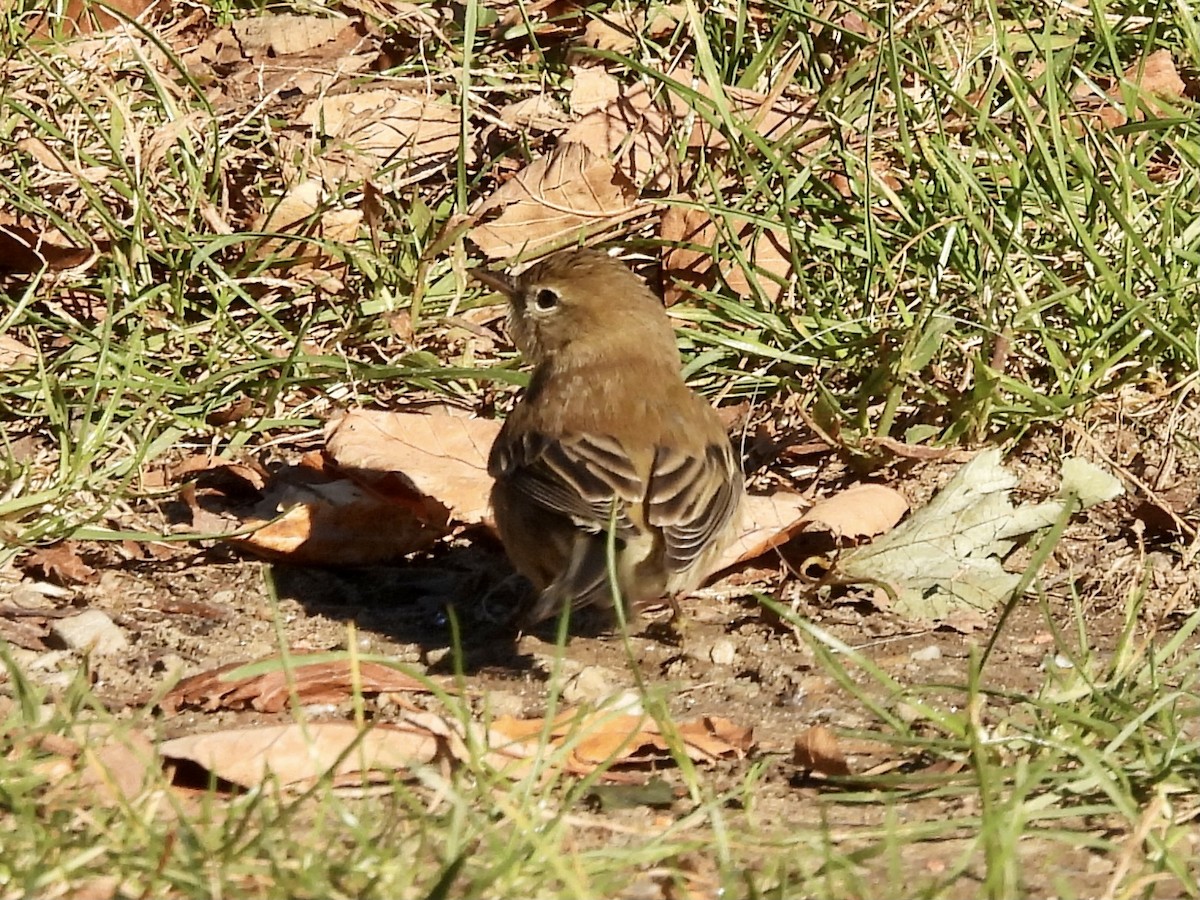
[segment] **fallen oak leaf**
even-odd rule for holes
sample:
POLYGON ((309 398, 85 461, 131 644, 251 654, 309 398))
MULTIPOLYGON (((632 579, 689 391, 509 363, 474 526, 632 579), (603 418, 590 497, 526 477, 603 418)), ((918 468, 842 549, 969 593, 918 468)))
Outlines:
POLYGON ((497 421, 424 413, 392 412, 356 409, 330 420, 326 427, 326 452, 338 468, 356 479, 374 485, 391 478, 398 478, 419 496, 432 499, 443 506, 448 516, 465 525, 477 525, 489 521, 489 498, 492 480, 487 473, 487 457, 500 425, 497 421))
POLYGON ((342 722, 307 723, 226 730, 185 736, 164 742, 158 750, 165 759, 192 762, 223 781, 245 788, 254 788, 272 779, 284 786, 307 786, 324 777, 332 777, 337 782, 391 781, 394 773, 449 757, 445 735, 430 727, 429 717, 410 714, 393 724, 381 724, 364 730, 355 724, 342 722))
POLYGON ((340 702, 348 698, 356 688, 363 694, 430 692, 429 684, 392 666, 372 661, 358 661, 355 666, 350 659, 306 661, 306 654, 295 654, 291 660, 291 667, 284 670, 282 657, 269 657, 250 664, 256 666, 279 661, 279 670, 238 678, 229 676, 248 667, 248 663, 232 663, 182 680, 159 701, 159 708, 168 713, 175 713, 184 707, 204 710, 252 708, 261 712, 274 713, 285 709, 294 699, 302 705, 340 702))
POLYGON ((499 718, 492 723, 490 731, 501 743, 492 745, 494 750, 524 750, 518 757, 535 755, 544 745, 563 751, 560 767, 571 774, 589 774, 603 765, 631 765, 670 759, 669 750, 675 745, 694 762, 712 763, 722 759, 742 759, 753 744, 753 731, 719 717, 704 717, 673 725, 670 734, 664 732, 660 723, 645 715, 615 714, 610 711, 590 711, 577 709, 564 711, 549 725, 542 719, 499 718))
POLYGON ((798 766, 825 775, 850 775, 850 767, 838 744, 837 738, 830 729, 821 725, 816 725, 809 728, 796 738, 793 750, 793 762, 798 766))
POLYGON ((398 502, 349 479, 340 479, 332 482, 281 486, 282 496, 276 499, 269 490, 263 505, 285 506, 287 511, 244 536, 227 538, 232 544, 260 556, 301 564, 363 565, 393 561, 428 548, 444 532, 439 524, 431 520, 419 504, 398 502))
POLYGON ((60 584, 75 583, 83 584, 95 582, 98 578, 96 570, 85 563, 78 550, 78 544, 73 541, 61 541, 48 546, 36 548, 29 552, 23 562, 23 567, 39 571, 46 577, 60 584))
POLYGON ((795 524, 805 530, 824 529, 842 539, 855 539, 883 534, 896 525, 909 509, 908 501, 894 489, 878 484, 858 484, 814 504, 795 524))
POLYGON ((474 212, 478 218, 499 210, 497 218, 475 225, 467 235, 488 257, 495 259, 535 250, 574 238, 584 229, 594 229, 625 217, 639 208, 634 187, 612 163, 580 143, 566 142, 527 166, 493 192, 474 212))

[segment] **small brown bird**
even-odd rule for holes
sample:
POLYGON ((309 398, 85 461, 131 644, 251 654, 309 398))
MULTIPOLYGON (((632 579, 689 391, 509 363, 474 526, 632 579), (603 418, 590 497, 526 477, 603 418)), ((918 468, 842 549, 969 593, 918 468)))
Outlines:
POLYGON ((531 383, 506 421, 490 453, 489 472, 495 480, 491 499, 500 536, 514 565, 541 593, 525 618, 530 623, 552 617, 565 607, 615 607, 608 551, 610 530, 614 537, 616 586, 628 612, 644 603, 696 587, 731 539, 744 491, 743 476, 729 440, 713 408, 685 385, 673 332, 663 306, 645 284, 621 262, 594 250, 571 250, 554 255, 515 278, 476 269, 475 277, 508 296, 510 335, 534 367, 531 383))

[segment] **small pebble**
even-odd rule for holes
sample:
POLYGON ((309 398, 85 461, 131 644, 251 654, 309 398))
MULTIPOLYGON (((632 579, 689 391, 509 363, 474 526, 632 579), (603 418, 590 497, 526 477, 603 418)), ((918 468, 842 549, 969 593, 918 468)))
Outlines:
POLYGON ((732 641, 726 638, 722 638, 714 642, 709 651, 709 658, 715 664, 723 666, 731 666, 737 661, 737 651, 735 646, 732 641))
POLYGON ((124 632, 107 614, 99 610, 92 609, 73 617, 57 620, 51 626, 51 634, 64 647, 72 650, 89 652, 98 656, 110 655, 122 652, 130 646, 124 632))
POLYGON ((929 646, 913 651, 910 657, 916 661, 933 661, 942 658, 942 652, 939 646, 934 643, 929 646))
POLYGON ((565 701, 572 704, 598 701, 608 697, 615 692, 615 673, 600 666, 589 665, 584 667, 567 681, 561 694, 565 701))

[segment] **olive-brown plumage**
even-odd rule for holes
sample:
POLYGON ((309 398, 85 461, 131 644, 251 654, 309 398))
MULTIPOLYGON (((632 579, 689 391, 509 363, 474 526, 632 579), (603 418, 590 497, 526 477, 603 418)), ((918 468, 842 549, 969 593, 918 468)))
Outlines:
POLYGON ((490 454, 489 471, 495 481, 491 497, 499 533, 513 564, 540 592, 526 619, 534 622, 553 616, 565 606, 614 606, 614 597, 608 569, 608 535, 614 529, 617 586, 628 610, 642 603, 696 587, 731 538, 743 493, 743 477, 728 438, 712 407, 683 383, 673 332, 662 305, 639 278, 619 261, 596 251, 580 250, 558 253, 513 279, 481 271, 476 276, 509 296, 509 326, 515 342, 535 368, 530 384, 503 426, 490 454))

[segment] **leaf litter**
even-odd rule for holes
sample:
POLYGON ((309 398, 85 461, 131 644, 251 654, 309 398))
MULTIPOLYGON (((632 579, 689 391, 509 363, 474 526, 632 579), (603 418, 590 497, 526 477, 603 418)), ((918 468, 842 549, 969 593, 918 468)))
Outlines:
MULTIPOLYGON (((252 95, 277 115, 284 108, 274 91, 297 89, 303 94, 323 94, 322 98, 308 103, 308 121, 299 121, 288 139, 302 151, 294 161, 289 153, 288 173, 281 191, 273 196, 298 201, 295 214, 287 210, 271 222, 272 199, 257 207, 252 203, 241 209, 211 209, 206 215, 225 226, 226 233, 236 225, 257 222, 268 230, 339 241, 351 241, 360 229, 361 219, 323 221, 347 180, 370 176, 393 190, 407 178, 421 178, 445 165, 458 146, 450 147, 447 121, 436 122, 439 113, 427 115, 430 108, 449 111, 457 124, 459 113, 452 105, 420 91, 410 94, 392 91, 390 99, 376 107, 360 110, 331 125, 336 116, 325 118, 326 102, 338 94, 323 95, 372 60, 378 49, 368 41, 364 52, 347 61, 345 67, 308 65, 325 48, 328 62, 347 50, 338 37, 349 33, 335 17, 325 24, 306 22, 286 26, 289 34, 261 39, 253 36, 253 28, 230 32, 232 43, 217 48, 227 63, 236 61, 239 78, 213 78, 212 60, 197 63, 211 68, 203 80, 227 111, 252 95), (389 117, 396 139, 373 137, 364 119, 389 117), (264 58, 281 52, 292 57, 278 61, 278 81, 254 80, 258 72, 270 73, 275 63, 264 58), (328 164, 315 149, 331 138, 335 149, 328 164), (310 32, 326 40, 303 38, 301 32, 310 32), (386 170, 397 175, 393 181, 381 176, 386 170), (297 73, 311 72, 311 81, 297 73), (436 127, 423 131, 431 121, 436 127)), ((687 168, 677 169, 654 156, 669 145, 658 136, 679 124, 668 119, 676 113, 672 103, 642 105, 641 85, 618 89, 616 96, 607 96, 612 86, 600 79, 593 80, 594 98, 580 92, 579 110, 572 107, 569 115, 581 114, 590 102, 603 114, 604 137, 594 142, 600 153, 591 149, 592 135, 580 131, 586 152, 568 149, 572 142, 564 139, 557 149, 542 150, 529 165, 506 178, 501 174, 495 194, 481 199, 476 214, 497 217, 477 225, 472 235, 492 244, 488 255, 494 258, 549 246, 583 230, 598 230, 665 207, 660 199, 644 196, 643 189, 661 189, 680 176, 686 184, 687 168), (623 125, 641 133, 629 139, 614 140, 623 125), (563 223, 575 221, 575 233, 563 223)), ((486 480, 479 478, 482 442, 475 442, 468 454, 469 464, 458 486, 448 487, 456 478, 447 475, 444 468, 459 450, 433 455, 440 458, 423 481, 411 474, 420 468, 400 459, 396 448, 385 448, 367 466, 354 466, 354 441, 347 441, 336 453, 332 436, 329 443, 332 470, 358 468, 353 477, 343 478, 334 491, 315 490, 319 496, 300 500, 295 508, 306 508, 305 517, 291 539, 299 546, 312 543, 314 509, 347 501, 352 508, 363 473, 382 472, 382 487, 367 474, 369 489, 382 506, 356 512, 354 525, 337 533, 326 543, 332 553, 319 559, 323 562, 351 562, 355 559, 344 548, 369 539, 370 524, 379 532, 378 510, 388 505, 417 504, 404 514, 420 520, 428 508, 417 500, 433 500, 440 504, 447 522, 465 526, 486 521, 486 480), (403 487, 396 490, 393 478, 404 472, 403 487)), ((387 771, 390 766, 402 768, 422 759, 429 762, 457 759, 454 741, 462 735, 438 717, 426 720, 411 717, 397 721, 404 736, 367 739, 349 723, 328 723, 341 728, 305 732, 303 726, 255 738, 262 748, 237 775, 249 784, 261 783, 263 777, 275 777, 301 784, 318 777, 356 754, 359 746, 369 744, 368 753, 351 766, 337 770, 338 777, 353 780, 360 771, 387 771), (312 735, 318 735, 325 749, 342 752, 314 757, 308 744, 312 735), (288 760, 276 764, 270 759, 277 746, 288 760)), ((748 265, 693 273, 689 267, 668 262, 673 247, 667 248, 663 267, 686 285, 694 278, 715 279, 719 274, 740 296, 755 296, 755 285, 770 298, 773 284, 785 289, 792 274, 787 246, 772 229, 747 228, 732 217, 718 229, 710 212, 695 208, 691 221, 684 223, 683 234, 703 250, 711 250, 721 239, 735 246, 748 265)), ((827 127, 814 116, 811 101, 801 97, 778 97, 752 92, 740 95, 731 89, 733 113, 740 124, 771 141, 793 148, 820 143, 827 127)), ((954 531, 936 536, 969 559, 980 554, 998 562, 1021 532, 1009 530, 1019 521, 1029 528, 1044 527, 1049 513, 1061 514, 1067 501, 1034 515, 1009 508, 997 511, 1000 518, 1011 517, 1010 525, 1001 527, 974 519, 973 501, 954 514, 962 520, 958 525, 971 538, 963 539, 954 531), (976 536, 989 528, 991 537, 976 536)), ((617 747, 632 747, 640 762, 650 759, 671 739, 647 729, 636 715, 612 728, 598 724, 605 716, 596 719, 595 739, 578 741, 583 753, 569 755, 570 765, 589 766, 617 747)), ((747 560, 783 545, 794 536, 793 530, 811 502, 808 498, 786 495, 762 505, 763 515, 751 518, 767 521, 750 549, 743 549, 736 559, 747 560)), ((703 117, 692 123, 686 139, 687 147, 718 153, 742 134, 703 117)), ((557 122, 556 109, 536 103, 514 121, 560 136, 580 122, 557 122)), ((743 736, 696 739, 697 746, 711 758, 736 758, 750 747, 743 736)), ((1177 88, 1167 79, 1157 88, 1160 73, 1169 71, 1156 59, 1154 68, 1147 64, 1141 87, 1150 95, 1171 97, 1177 88)), ((852 542, 862 536, 876 533, 881 526, 858 521, 851 513, 851 524, 834 524, 833 529, 852 542)), ((558 720, 550 723, 535 719, 523 725, 509 725, 518 734, 536 730, 539 742, 547 735, 563 739, 558 720)), ((619 19, 592 30, 593 41, 629 39, 629 30, 619 19)), ((879 576, 881 561, 888 559, 878 548, 894 546, 897 559, 911 553, 911 543, 906 549, 902 540, 911 540, 911 535, 890 546, 886 540, 875 542, 875 556, 869 567, 879 576)), ((513 759, 535 759, 540 745, 523 743, 509 734, 500 745, 511 747, 513 759)), ((437 19, 416 8, 404 20, 426 33, 436 33, 437 19)), ((836 759, 836 749, 821 746, 825 739, 818 733, 808 741, 812 759, 836 759)), ((534 30, 544 34, 561 33, 572 26, 542 22, 534 9, 534 30)), ((730 730, 710 719, 697 726, 699 735, 724 734, 730 730)), ((242 734, 227 736, 224 754, 235 757, 240 753, 242 734)), ((215 758, 222 754, 194 745, 187 751, 194 759, 215 758)), ((958 587, 953 574, 934 585, 935 594, 944 587, 952 593, 958 587)), ((913 618, 937 618, 941 613, 916 605, 913 618)), ((321 257, 319 251, 313 263, 318 268, 339 263, 335 256, 321 257)), ((276 495, 264 502, 278 505, 296 502, 296 496, 276 495)), ((266 552, 297 560, 294 551, 282 545, 266 552)), ((855 551, 870 561, 869 547, 847 552, 843 559, 853 561, 855 551)), ((326 289, 337 290, 343 286, 338 278, 321 282, 326 289)), ((326 696, 333 698, 344 688, 334 679, 326 696)), ((402 557, 415 551, 393 547, 389 558, 402 557)), ((216 686, 210 686, 211 695, 199 702, 220 702, 216 686)), ((691 266, 702 265, 709 254, 693 254, 691 266)), ((40 164, 52 171, 53 148, 40 164)), ((666 215, 661 233, 672 244, 679 239, 665 229, 666 215)), ((853 146, 852 125, 844 125, 843 134, 853 146)), ((194 494, 189 505, 194 513, 202 509, 194 494)), ((676 28, 680 19, 660 24, 663 30, 676 28)), ((236 690, 250 691, 245 702, 254 703, 250 697, 257 688, 244 686, 236 690)), ((981 494, 1007 493, 1008 488, 987 489, 981 494)), ((76 178, 78 174, 59 168, 58 174, 76 178)), ((44 263, 35 257, 24 260, 39 267, 44 263)), ((184 759, 186 747, 172 747, 184 759)), ((237 161, 237 153, 230 153, 228 165, 237 161)), ((411 435, 415 426, 408 424, 403 433, 411 435)), ((1140 83, 1126 71, 1125 80, 1140 83)), ((182 131, 171 139, 182 141, 182 131)), ((680 207, 666 205, 667 213, 680 207)), ((920 510, 909 521, 919 521, 920 510)), ((290 111, 284 118, 297 121, 290 111)), ((892 534, 905 533, 903 525, 892 534)), ((585 713, 577 723, 589 721, 585 713)), ((420 445, 410 437, 410 447, 420 445)), ((280 242, 273 250, 288 246, 280 242)), ((536 4, 542 10, 550 4, 536 4)), ((307 261, 302 252, 296 258, 307 261)))

